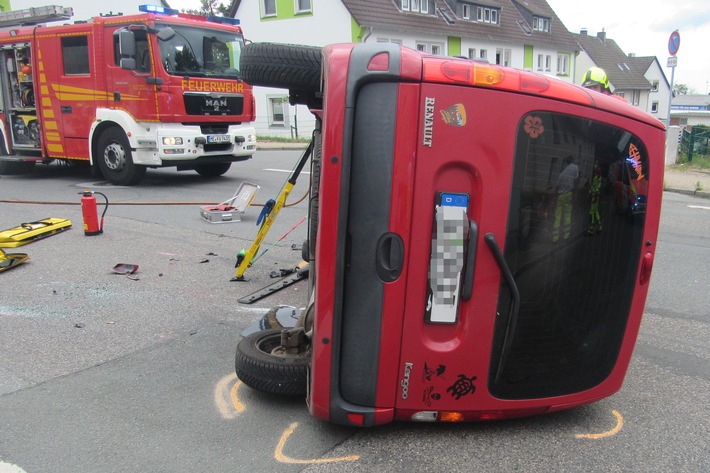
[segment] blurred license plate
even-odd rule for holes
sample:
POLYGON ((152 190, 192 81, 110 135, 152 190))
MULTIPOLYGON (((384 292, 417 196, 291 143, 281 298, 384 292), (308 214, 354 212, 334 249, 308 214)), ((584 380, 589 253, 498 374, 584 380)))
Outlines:
POLYGON ((226 143, 230 142, 230 135, 208 135, 207 138, 207 142, 210 143, 226 143))

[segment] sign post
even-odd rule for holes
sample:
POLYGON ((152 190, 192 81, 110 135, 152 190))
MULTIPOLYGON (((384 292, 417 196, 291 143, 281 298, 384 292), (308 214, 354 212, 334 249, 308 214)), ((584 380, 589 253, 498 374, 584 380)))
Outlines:
POLYGON ((668 41, 668 50, 671 57, 668 58, 667 67, 670 67, 672 71, 671 74, 670 90, 668 106, 667 122, 666 125, 670 127, 671 106, 673 95, 674 78, 675 68, 677 66, 678 60, 676 55, 679 49, 680 43, 680 36, 678 30, 674 30, 671 34, 668 41))

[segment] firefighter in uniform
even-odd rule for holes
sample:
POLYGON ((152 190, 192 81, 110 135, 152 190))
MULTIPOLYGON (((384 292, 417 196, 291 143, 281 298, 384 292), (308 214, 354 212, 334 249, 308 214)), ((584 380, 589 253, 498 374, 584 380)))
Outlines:
POLYGON ((599 211, 599 200, 601 192, 602 182, 601 169, 598 163, 596 164, 594 174, 589 191, 591 201, 590 210, 590 223, 588 229, 588 234, 591 235, 602 231, 602 226, 599 211))

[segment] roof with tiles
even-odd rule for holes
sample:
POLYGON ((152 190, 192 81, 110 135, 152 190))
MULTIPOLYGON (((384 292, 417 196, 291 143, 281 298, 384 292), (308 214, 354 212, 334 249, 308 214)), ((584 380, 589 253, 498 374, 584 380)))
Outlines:
POLYGON ((579 47, 573 37, 545 0, 476 0, 472 1, 452 0, 430 0, 429 14, 404 11, 400 8, 401 0, 341 0, 359 26, 390 30, 456 36, 474 40, 544 47, 567 51, 578 51, 579 47), (474 6, 494 7, 500 11, 498 24, 485 23, 463 18, 463 3, 474 6), (541 16, 550 20, 550 32, 534 31, 532 26, 533 16, 541 16))
POLYGON ((584 32, 573 35, 581 47, 598 67, 604 69, 610 82, 615 90, 651 90, 652 86, 644 76, 644 74, 648 67, 641 72, 639 58, 629 57, 624 53, 614 40, 607 38, 603 31, 594 36, 584 32))

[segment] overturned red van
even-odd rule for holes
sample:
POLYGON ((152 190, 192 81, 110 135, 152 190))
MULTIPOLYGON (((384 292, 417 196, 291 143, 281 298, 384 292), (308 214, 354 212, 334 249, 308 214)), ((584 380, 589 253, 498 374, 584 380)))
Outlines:
POLYGON ((472 421, 510 418, 556 411, 597 401, 619 391, 628 367, 642 317, 656 245, 662 194, 665 128, 657 119, 623 102, 555 79, 528 72, 457 58, 425 55, 396 44, 335 44, 321 49, 289 45, 255 44, 246 47, 241 65, 248 83, 289 88, 292 102, 309 104, 319 123, 314 135, 309 243, 303 253, 310 261, 310 299, 296 328, 251 335, 241 341, 237 353, 237 372, 248 385, 267 391, 304 392, 312 415, 343 425, 372 426, 398 420, 429 421, 472 421), (617 210, 618 169, 632 171, 635 188, 644 188, 644 201, 631 220, 617 210), (274 365, 268 372, 244 373, 244 358, 257 351, 274 365))

